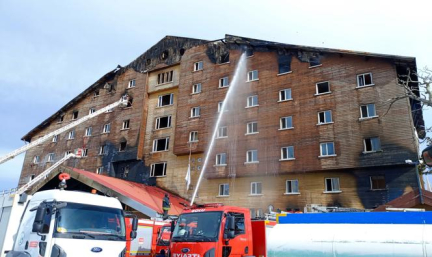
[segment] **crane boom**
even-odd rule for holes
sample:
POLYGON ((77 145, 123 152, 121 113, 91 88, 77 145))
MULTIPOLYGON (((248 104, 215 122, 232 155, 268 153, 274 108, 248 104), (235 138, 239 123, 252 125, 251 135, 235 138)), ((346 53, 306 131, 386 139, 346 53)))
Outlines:
POLYGON ((128 104, 129 98, 126 94, 120 100, 105 107, 100 109, 97 111, 81 118, 71 123, 52 132, 51 132, 44 136, 22 147, 17 149, 6 155, 0 158, 0 164, 1 164, 28 150, 42 143, 56 135, 64 132, 78 125, 99 115, 103 113, 120 105, 126 106, 128 104))

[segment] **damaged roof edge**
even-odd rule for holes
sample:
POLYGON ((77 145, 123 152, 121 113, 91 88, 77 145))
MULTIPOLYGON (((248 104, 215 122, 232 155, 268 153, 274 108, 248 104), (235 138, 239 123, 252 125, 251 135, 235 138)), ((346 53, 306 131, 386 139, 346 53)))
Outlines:
POLYGON ((30 142, 33 135, 35 133, 49 125, 57 116, 62 114, 63 113, 69 108, 89 94, 93 90, 101 84, 102 84, 108 80, 112 79, 119 70, 120 69, 116 68, 103 76, 98 80, 82 92, 53 114, 51 116, 35 127, 20 139, 27 142, 30 142))

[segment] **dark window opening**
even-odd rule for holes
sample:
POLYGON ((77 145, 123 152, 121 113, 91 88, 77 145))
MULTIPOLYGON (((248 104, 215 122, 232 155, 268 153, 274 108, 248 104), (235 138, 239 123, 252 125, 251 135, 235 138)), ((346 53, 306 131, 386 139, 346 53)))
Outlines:
POLYGON ((221 55, 220 59, 220 63, 228 63, 229 61, 229 55, 230 57, 229 53, 224 53, 226 54, 221 55))
POLYGON ((330 179, 326 179, 326 191, 331 192, 329 191, 333 191, 332 182, 332 180, 330 179))
POLYGON ((330 92, 330 89, 329 82, 320 82, 322 83, 317 83, 316 86, 316 92, 317 94, 321 94, 330 92))
POLYGON ((254 50, 252 48, 248 48, 247 50, 246 48, 246 57, 249 57, 254 55, 254 50))
POLYGON ((365 152, 374 152, 379 151, 381 150, 380 141, 378 137, 373 137, 375 138, 366 138, 364 141, 365 148, 365 152))
POLYGON ((173 104, 173 94, 166 94, 168 95, 159 96, 159 105, 158 105, 159 107, 164 106, 170 105, 173 104))
POLYGON ((286 73, 291 71, 291 61, 292 59, 290 55, 283 55, 278 57, 278 74, 281 74, 286 73))
POLYGON ((168 58, 168 54, 169 54, 167 50, 165 50, 161 55, 161 59, 164 60, 166 60, 168 58))
POLYGON ((96 97, 100 95, 100 90, 98 89, 94 91, 94 97, 96 97))
POLYGON ((123 178, 128 178, 128 175, 130 170, 129 166, 125 166, 122 170, 122 174, 123 178))
POLYGON ((64 115, 61 115, 59 118, 58 122, 60 123, 63 122, 64 118, 64 115))
POLYGON ((318 57, 312 57, 309 59, 310 67, 312 67, 316 66, 321 65, 321 63, 318 57))
POLYGON ((164 138, 162 139, 158 139, 154 140, 153 149, 154 152, 160 151, 164 151, 168 150, 169 146, 169 138, 164 138))
POLYGON ((180 55, 183 56, 185 52, 185 49, 181 48, 180 51, 180 55))
POLYGON ((132 107, 133 99, 134 98, 129 97, 128 102, 126 107, 132 107))
POLYGON ((119 152, 122 152, 126 150, 127 142, 125 141, 120 143, 119 152))
POLYGON ((171 127, 171 116, 167 116, 165 117, 161 117, 157 119, 156 124, 156 129, 168 128, 171 127))
POLYGON ((151 59, 147 59, 146 62, 147 65, 150 65, 151 63, 151 59))
POLYGON ((151 166, 151 174, 149 174, 153 177, 161 176, 165 176, 166 174, 166 163, 156 163, 151 166))
POLYGON ((158 74, 158 78, 157 83, 160 84, 171 82, 173 81, 173 71, 169 71, 167 72, 166 72, 158 74))
POLYGON ((74 120, 78 118, 78 111, 74 111, 72 114, 72 119, 74 120))
POLYGON ((386 189, 386 187, 385 176, 381 175, 377 175, 379 176, 370 176, 371 189, 374 190, 386 189))

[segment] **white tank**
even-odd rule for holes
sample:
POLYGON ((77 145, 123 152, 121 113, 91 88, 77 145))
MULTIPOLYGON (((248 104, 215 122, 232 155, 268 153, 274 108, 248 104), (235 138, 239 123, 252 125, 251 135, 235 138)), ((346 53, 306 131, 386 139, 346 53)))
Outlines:
POLYGON ((432 256, 432 230, 431 219, 432 213, 420 212, 418 213, 347 213, 313 214, 293 214, 279 218, 279 224, 272 228, 267 228, 267 247, 268 257, 311 256, 333 256, 396 256, 400 257, 421 256, 432 256))

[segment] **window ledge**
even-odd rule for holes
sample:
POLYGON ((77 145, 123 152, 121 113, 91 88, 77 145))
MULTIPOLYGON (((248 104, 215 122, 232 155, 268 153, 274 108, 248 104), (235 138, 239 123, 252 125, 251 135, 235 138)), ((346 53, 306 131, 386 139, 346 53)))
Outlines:
POLYGON ((161 176, 149 176, 152 177, 161 178, 165 178, 167 176, 165 175, 161 176))
POLYGON ((245 136, 250 135, 260 134, 258 133, 260 132, 253 132, 251 133, 246 133, 245 136))
POLYGON ((218 86, 219 89, 229 88, 229 85, 225 85, 227 86, 218 86))
POLYGON ((323 65, 321 64, 317 64, 319 65, 309 66, 309 69, 312 69, 317 67, 321 67, 323 65))
POLYGON ((216 65, 222 66, 220 65, 223 65, 230 64, 229 60, 228 62, 220 63, 216 65))
POLYGON ((194 93, 189 94, 191 95, 197 95, 201 93, 202 92, 198 92, 194 93))
POLYGON ((276 101, 279 103, 284 102, 293 101, 293 99, 291 98, 289 99, 276 101))
POLYGON ((377 115, 375 116, 365 117, 359 118, 359 121, 363 121, 372 119, 380 117, 377 115))
POLYGON ((168 129, 173 128, 171 127, 167 127, 165 128, 154 129, 151 131, 156 131, 168 129))
POLYGON ((314 96, 317 96, 330 94, 333 92, 331 91, 327 92, 321 93, 315 93, 314 96))
POLYGON ((355 89, 357 89, 371 87, 375 86, 375 84, 369 84, 371 85, 358 86, 357 85, 355 89))
POLYGON ((319 158, 324 158, 337 157, 337 154, 332 154, 334 155, 321 155, 317 157, 319 158))
POLYGON ((277 76, 282 76, 287 74, 291 74, 293 72, 291 71, 287 71, 289 72, 279 73, 278 72, 277 76))
POLYGON ((199 72, 204 70, 202 69, 198 69, 200 70, 194 70, 191 72, 199 72))
POLYGON ((198 116, 189 117, 189 119, 196 119, 200 118, 200 115, 198 116))
POLYGON ((74 138, 69 138, 65 140, 68 140, 66 141, 74 140, 74 138))
POLYGON ((262 194, 250 194, 247 196, 254 197, 259 197, 264 195, 262 194))
POLYGON ((131 87, 128 87, 126 88, 127 90, 135 88, 135 86, 131 87))
POLYGON ((130 128, 125 128, 123 129, 119 130, 122 131, 130 130, 130 128))
POLYGON ((82 137, 87 138, 88 138, 92 136, 93 135, 85 135, 82 137))
POLYGON ((217 195, 216 198, 227 198, 231 195, 217 195))
POLYGON ((294 158, 290 158, 286 159, 279 159, 279 161, 292 161, 296 159, 294 158))
POLYGON ((259 164, 259 161, 255 161, 251 162, 244 162, 245 165, 248 165, 259 164))
POLYGON ((295 128, 293 127, 289 127, 291 128, 283 128, 277 129, 280 131, 287 130, 291 130, 295 128))
POLYGON ((198 140, 194 141, 189 141, 186 143, 198 143, 200 141, 198 140))
POLYGON ((246 106, 245 108, 247 109, 257 107, 259 107, 259 105, 254 105, 252 106, 246 106))
POLYGON ((284 193, 284 195, 300 195, 300 193, 298 192, 295 192, 291 193, 284 193))
POLYGON ((217 168, 218 167, 224 167, 228 165, 226 164, 215 164, 217 165, 214 165, 212 166, 217 168))
POLYGON ((256 79, 252 80, 248 80, 245 82, 250 82, 259 81, 259 79, 256 79))
MULTIPOLYGON (((169 150, 168 148, 167 150, 155 151, 150 152, 150 154, 161 153, 170 151, 169 150)), ((121 152, 125 152, 123 151, 118 151, 121 152)))
POLYGON ((170 82, 166 82, 159 84, 155 83, 157 84, 154 86, 158 87, 156 86, 161 86, 173 83, 173 81, 168 81, 170 82))
POLYGON ((156 106, 156 108, 162 108, 174 105, 172 104, 168 104, 170 105, 156 106))
POLYGON ((228 136, 223 136, 219 137, 216 137, 216 139, 221 139, 228 138, 228 136))
POLYGON ((333 124, 335 123, 333 122, 329 122, 325 123, 321 123, 315 124, 318 126, 326 125, 333 124))
POLYGON ((340 191, 323 191, 323 193, 328 194, 335 194, 342 193, 342 191, 338 190, 340 191))
POLYGON ((106 134, 110 134, 110 132, 103 132, 101 133, 102 135, 106 134))
POLYGON ((365 154, 368 154, 379 153, 383 152, 383 150, 378 150, 374 151, 364 151, 361 153, 365 154))

